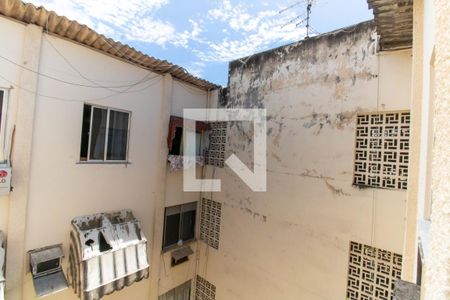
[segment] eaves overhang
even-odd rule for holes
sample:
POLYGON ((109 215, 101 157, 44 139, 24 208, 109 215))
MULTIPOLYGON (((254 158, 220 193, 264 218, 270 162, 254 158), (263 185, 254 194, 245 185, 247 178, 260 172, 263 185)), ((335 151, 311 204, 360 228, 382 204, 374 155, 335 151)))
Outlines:
POLYGON ((115 57, 159 74, 170 74, 175 78, 198 87, 204 90, 212 90, 220 88, 220 86, 195 76, 186 71, 183 67, 173 64, 165 60, 160 60, 139 51, 130 46, 114 40, 96 32, 92 29, 85 25, 79 24, 78 22, 56 14, 55 12, 46 10, 43 6, 37 7, 32 4, 23 2, 19 0, 0 0, 0 14, 5 16, 27 24, 33 24, 42 27, 47 32, 63 38, 68 39, 111 56, 115 57))
POLYGON ((375 22, 380 39, 380 50, 383 51, 398 50, 412 48, 413 34, 413 0, 368 0, 368 7, 373 10, 375 22))

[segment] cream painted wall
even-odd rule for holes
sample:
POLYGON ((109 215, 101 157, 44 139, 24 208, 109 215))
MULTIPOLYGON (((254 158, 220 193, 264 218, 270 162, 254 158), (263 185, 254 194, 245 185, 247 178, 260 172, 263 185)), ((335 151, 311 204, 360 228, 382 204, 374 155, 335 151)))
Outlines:
MULTIPOLYGON (((244 67, 236 61, 230 64, 230 107, 265 107, 268 115, 267 142, 268 183, 267 192, 254 193, 228 168, 216 169, 216 177, 222 180, 222 192, 213 194, 212 199, 223 204, 219 251, 200 243, 201 255, 198 274, 217 286, 217 299, 344 299, 346 291, 349 242, 355 241, 402 254, 406 195, 404 191, 373 189, 359 189, 352 186, 356 114, 362 112, 409 110, 411 82, 402 78, 411 76, 411 52, 376 54, 376 35, 371 27, 361 26, 357 29, 351 29, 317 39, 312 39, 253 56, 244 67)), ((226 150, 236 154, 251 167, 252 143, 242 131, 248 127, 232 125, 226 150)))
MULTIPOLYGON (((3 36, 13 36, 17 37, 14 43, 4 43, 0 50, 0 55, 14 61, 18 62, 22 60, 23 42, 23 37, 25 33, 25 27, 16 22, 13 22, 4 18, 0 18, 0 33, 3 36)), ((2 70, 1 75, 6 78, 0 78, 0 88, 8 90, 9 106, 7 118, 10 120, 15 119, 18 100, 18 89, 13 87, 9 81, 15 82, 19 82, 19 79, 21 72, 20 68, 0 58, 0 70, 2 70)), ((8 223, 9 199, 9 195, 0 197, 0 230, 7 232, 8 223)), ((12 122, 7 122, 6 135, 7 137, 6 142, 9 144, 12 132, 12 122)), ((1 160, 5 159, 1 153, 1 160)))
MULTIPOLYGON (((194 280, 197 267, 197 252, 198 242, 189 243, 189 245, 195 253, 189 257, 189 261, 175 267, 171 267, 171 251, 161 252, 160 258, 159 285, 159 296, 174 288, 190 280, 194 280)), ((201 91, 187 84, 174 80, 173 91, 173 100, 172 104, 171 115, 183 117, 183 108, 204 108, 209 106, 210 98, 218 95, 211 93, 209 97, 207 92, 201 91)), ((165 197, 165 207, 183 204, 193 202, 198 202, 200 199, 200 192, 183 192, 183 172, 171 170, 168 166, 166 172, 165 197)), ((202 175, 203 167, 197 167, 198 178, 202 175)), ((160 233, 162 237, 164 221, 160 223, 160 233)), ((161 245, 158 251, 161 251, 162 245, 162 240, 155 241, 161 245)), ((199 219, 199 214, 197 214, 197 224, 199 219)))
MULTIPOLYGON (((165 79, 161 76, 63 39, 43 34, 41 51, 38 61, 38 72, 66 81, 86 85, 93 85, 92 80, 103 86, 128 85, 140 82, 136 86, 117 89, 92 88, 69 85, 39 75, 31 153, 29 197, 27 208, 18 215, 8 215, 9 197, 0 198, 0 230, 7 230, 8 219, 14 218, 26 225, 23 254, 20 250, 8 253, 8 258, 17 257, 26 259, 25 251, 63 242, 64 252, 68 253, 70 221, 76 216, 128 208, 132 210, 140 221, 149 243, 149 256, 154 243, 156 209, 164 199, 164 177, 167 171, 164 161, 167 154, 166 140, 168 128, 167 124, 172 105, 167 105, 166 101, 173 102, 177 113, 184 107, 205 107, 208 94, 192 86, 187 86, 170 78, 165 79), (79 162, 83 102, 131 111, 129 155, 130 164, 92 164, 79 162), (82 78, 78 73, 82 73, 89 81, 82 78)), ((20 64, 26 26, 2 17, 0 21, 0 34, 18 37, 0 49, 0 54, 20 64)), ((104 299, 157 299, 153 292, 158 290, 158 280, 147 279, 104 299)), ((10 299, 35 299, 31 275, 27 270, 22 288, 9 289, 10 299)), ((172 179, 169 173, 169 184, 175 184, 174 191, 169 187, 171 201, 199 200, 199 193, 184 198, 177 173, 172 179)), ((0 59, 1 74, 14 84, 18 84, 21 73, 20 69, 0 59)), ((71 288, 50 297, 49 299, 77 299, 71 288)), ((171 278, 180 278, 185 272, 182 268, 193 268, 191 263, 168 271, 171 278)), ((15 114, 19 87, 15 87, 10 96, 12 107, 8 113, 15 114)), ((152 278, 158 275, 159 262, 152 260, 151 270, 152 278)), ((0 78, 0 87, 10 87, 8 82, 0 78)), ((10 274, 22 274, 21 270, 10 268, 10 274)), ((15 119, 11 118, 9 124, 14 124, 15 119)), ((64 260, 64 271, 68 264, 64 260)), ((159 221, 157 227, 163 228, 159 221)))
MULTIPOLYGON (((153 222, 153 209, 158 177, 162 170, 156 169, 159 151, 158 134, 160 130, 159 115, 162 98, 161 75, 155 79, 137 86, 126 93, 118 94, 100 89, 81 88, 56 82, 40 77, 39 93, 64 98, 76 99, 76 101, 38 97, 37 101, 32 154, 31 177, 26 236, 26 250, 62 242, 67 253, 69 242, 69 228, 71 219, 81 215, 130 208, 141 222, 147 238, 152 242, 153 222), (79 164, 81 125, 84 102, 131 111, 131 123, 129 143, 129 165, 93 164, 79 164), (93 100, 101 97, 107 98, 103 100, 93 100)), ((71 82, 84 82, 52 48, 51 43, 84 75, 101 84, 110 86, 138 81, 149 73, 146 71, 61 39, 48 36, 43 38, 40 72, 71 82)), ((133 288, 137 299, 146 299, 150 288, 147 280, 133 288)), ((23 299, 35 299, 31 276, 27 274, 23 299)), ((61 299, 76 299, 75 294, 69 289, 55 297, 61 299)), ((130 293, 128 288, 111 297, 118 299, 130 293)))

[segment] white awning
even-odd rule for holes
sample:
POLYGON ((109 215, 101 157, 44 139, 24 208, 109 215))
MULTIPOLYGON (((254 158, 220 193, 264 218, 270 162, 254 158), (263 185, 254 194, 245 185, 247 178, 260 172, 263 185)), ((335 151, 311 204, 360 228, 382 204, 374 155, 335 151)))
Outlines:
POLYGON ((91 300, 98 299, 113 292, 149 276, 149 267, 147 255, 147 240, 143 233, 139 222, 129 209, 111 213, 104 213, 79 217, 72 220, 71 243, 69 257, 70 268, 69 273, 69 282, 81 299, 91 300))

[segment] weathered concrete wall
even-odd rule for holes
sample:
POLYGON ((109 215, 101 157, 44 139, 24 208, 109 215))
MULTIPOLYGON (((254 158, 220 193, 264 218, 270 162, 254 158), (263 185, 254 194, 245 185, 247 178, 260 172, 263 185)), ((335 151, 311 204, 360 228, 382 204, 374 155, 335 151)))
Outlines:
POLYGON ((425 262, 426 274, 424 299, 428 300, 435 299, 450 299, 450 241, 449 237, 450 229, 450 158, 449 154, 450 138, 449 132, 450 128, 450 96, 449 92, 450 80, 450 43, 449 39, 450 33, 450 2, 441 0, 434 0, 435 22, 435 52, 434 69, 435 73, 434 102, 434 129, 432 172, 432 180, 433 200, 431 211, 430 248, 429 259, 425 262))
MULTIPOLYGON (((360 112, 409 110, 411 65, 411 52, 407 51, 377 55, 376 50, 376 35, 372 23, 363 23, 356 26, 255 55, 230 64, 228 107, 267 108, 268 183, 267 192, 253 193, 229 168, 215 169, 215 177, 222 179, 222 192, 213 194, 212 199, 223 203, 220 247, 218 251, 201 244, 202 255, 198 270, 200 275, 217 285, 217 299, 345 299, 349 241, 355 241, 402 254, 405 210, 405 191, 373 189, 359 189, 352 186, 356 115, 360 112)), ((252 131, 249 124, 232 123, 226 151, 235 153, 251 168, 253 154, 252 131)))

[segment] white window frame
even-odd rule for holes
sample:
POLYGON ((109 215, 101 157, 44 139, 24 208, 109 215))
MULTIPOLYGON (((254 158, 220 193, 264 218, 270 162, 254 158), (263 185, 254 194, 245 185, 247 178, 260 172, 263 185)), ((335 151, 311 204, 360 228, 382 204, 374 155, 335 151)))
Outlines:
MULTIPOLYGON (((96 163, 94 162, 100 163, 104 162, 113 163, 125 163, 129 162, 129 153, 130 133, 130 129, 132 113, 126 110, 108 107, 106 106, 96 105, 88 103, 84 103, 83 106, 87 105, 91 106, 90 125, 89 123, 88 141, 87 158, 85 162, 90 163, 96 163), (128 120, 127 137, 126 152, 125 150, 126 156, 124 160, 108 160, 107 158, 108 140, 108 136, 110 116, 110 111, 115 111, 129 114, 128 120), (104 158, 103 160, 94 159, 90 159, 91 138, 91 134, 93 117, 94 110, 95 108, 100 109, 107 110, 106 129, 105 139, 104 158)), ((81 148, 81 143, 80 146, 81 148)))
POLYGON ((9 88, 1 88, 0 86, 0 91, 3 91, 3 98, 0 127, 0 142, 1 156, 0 163, 4 163, 8 162, 9 158, 9 154, 7 150, 7 131, 8 133, 7 125, 7 121, 9 102, 9 88))

